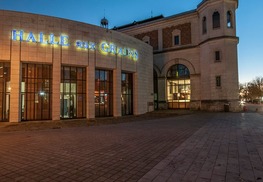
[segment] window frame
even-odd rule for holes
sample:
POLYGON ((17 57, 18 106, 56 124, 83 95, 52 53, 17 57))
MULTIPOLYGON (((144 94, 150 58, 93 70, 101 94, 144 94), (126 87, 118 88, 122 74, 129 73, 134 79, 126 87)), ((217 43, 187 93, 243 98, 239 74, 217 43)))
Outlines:
POLYGON ((231 10, 227 11, 226 20, 227 18, 227 24, 226 22, 227 28, 233 28, 233 16, 231 11, 229 11, 231 10))
POLYGON ((216 88, 221 88, 222 84, 222 82, 221 75, 217 75, 215 78, 216 84, 216 88))
POLYGON ((21 106, 21 121, 38 120, 48 120, 52 119, 52 91, 53 87, 52 82, 53 82, 52 73, 53 65, 49 64, 29 63, 22 63, 22 73, 21 77, 22 79, 20 91, 21 101, 20 100, 21 106))
POLYGON ((63 119, 82 118, 86 118, 86 68, 84 67, 79 67, 66 65, 62 65, 61 68, 60 93, 61 99, 60 114, 60 118, 63 119), (65 97, 69 97, 70 103, 70 107, 69 107, 64 103, 64 99, 65 97), (65 110, 69 114, 65 115, 65 110), (70 74, 65 74, 68 72, 70 74))
POLYGON ((122 71, 121 76, 121 88, 122 108, 122 116, 127 115, 133 115, 133 73, 130 73, 122 71))
POLYGON ((174 38, 174 46, 176 46, 180 45, 180 39, 179 35, 175 35, 174 38))
POLYGON ((177 29, 175 29, 172 33, 172 40, 173 46, 176 46, 174 47, 179 46, 181 45, 181 31, 177 29), (175 41, 176 36, 177 38, 178 36, 178 44, 175 44, 177 41, 175 41))
POLYGON ((102 69, 96 68, 95 71, 95 79, 94 77, 95 82, 94 97, 95 101, 94 105, 95 111, 95 117, 108 117, 113 116, 113 71, 111 70, 102 69))
POLYGON ((205 15, 202 19, 202 32, 203 36, 205 34, 207 34, 207 19, 205 15))
POLYGON ((212 16, 212 28, 215 29, 219 29, 221 27, 220 18, 220 13, 217 11, 215 11, 212 16))
POLYGON ((214 56, 216 56, 214 58, 215 62, 221 62, 222 56, 221 55, 221 51, 218 50, 214 52, 214 56))

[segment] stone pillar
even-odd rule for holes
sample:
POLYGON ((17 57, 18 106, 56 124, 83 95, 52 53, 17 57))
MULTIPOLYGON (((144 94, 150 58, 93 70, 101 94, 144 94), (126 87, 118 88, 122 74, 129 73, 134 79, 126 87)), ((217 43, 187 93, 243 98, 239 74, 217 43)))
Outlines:
POLYGON ((159 51, 162 51, 163 49, 163 42, 162 29, 158 29, 158 47, 159 51))
POLYGON ((139 92, 138 94, 139 86, 138 88, 139 83, 137 82, 139 82, 138 77, 138 72, 135 72, 133 75, 133 113, 134 115, 138 115, 140 114, 139 111, 139 92))
MULTIPOLYGON (((121 70, 120 68, 116 68, 118 69, 113 70, 113 81, 114 79, 113 84, 113 116, 118 117, 122 115, 121 110, 121 70)), ((118 67, 118 63, 117 66, 118 67)))
POLYGON ((89 53, 89 64, 86 68, 86 118, 90 119, 94 119, 95 117, 95 102, 94 98, 95 84, 95 64, 94 60, 95 56, 95 53, 89 53))
POLYGON ((10 106, 9 121, 12 122, 20 122, 21 120, 20 108, 21 108, 20 96, 21 78, 21 66, 20 59, 21 43, 18 41, 12 41, 10 47, 11 45, 11 54, 10 52, 11 58, 11 63, 10 84, 11 88, 10 93, 10 106))
POLYGON ((159 109, 167 109, 167 101, 166 97, 167 99, 166 94, 167 96, 166 91, 166 78, 164 77, 159 77, 158 80, 158 97, 159 109))
POLYGON ((191 74, 190 77, 191 92, 190 103, 190 109, 195 110, 200 110, 201 108, 201 92, 200 85, 201 87, 200 80, 200 74, 191 74))
POLYGON ((56 48, 52 47, 51 49, 52 53, 52 74, 52 120, 60 120, 60 91, 61 73, 61 52, 59 51, 63 51, 62 48, 56 48))

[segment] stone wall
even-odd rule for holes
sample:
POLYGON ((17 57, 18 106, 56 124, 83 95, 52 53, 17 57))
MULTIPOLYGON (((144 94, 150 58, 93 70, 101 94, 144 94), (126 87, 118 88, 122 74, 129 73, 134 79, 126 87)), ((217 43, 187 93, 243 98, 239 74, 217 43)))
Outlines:
MULTIPOLYGON (((114 31, 80 22, 40 15, 0 10, 0 61, 11 62, 11 79, 10 122, 16 122, 20 121, 21 106, 20 93, 21 67, 22 62, 38 64, 48 64, 53 65, 52 115, 52 119, 56 120, 60 119, 60 73, 61 65, 78 66, 85 67, 87 71, 87 101, 86 105, 87 111, 87 118, 94 118, 94 92, 95 70, 96 68, 108 70, 112 70, 114 75, 113 112, 114 116, 121 116, 121 71, 132 73, 134 77, 133 94, 134 114, 141 114, 154 110, 148 103, 153 102, 153 88, 152 84, 153 76, 153 62, 152 47, 130 36, 114 31), (55 35, 54 41, 59 41, 59 38, 62 34, 68 36, 68 42, 69 46, 63 46, 60 44, 44 44, 40 43, 40 32, 44 33, 44 42, 49 39, 51 34, 55 35), (130 56, 117 54, 119 48, 129 48, 138 52, 138 59, 134 59, 130 56), (99 48, 102 42, 113 43, 116 45, 117 52, 103 52, 99 48), (19 36, 15 36, 17 40, 12 40, 12 30, 23 31, 24 35, 23 41, 19 41, 19 36), (80 48, 76 47, 76 41, 81 41, 90 43, 89 48, 85 49, 84 47, 80 48), (37 41, 33 41, 32 36, 28 42, 27 38, 31 31, 37 41), (90 48, 92 43, 96 43, 96 49, 90 48)), ((111 48, 107 47, 108 51, 111 48)))

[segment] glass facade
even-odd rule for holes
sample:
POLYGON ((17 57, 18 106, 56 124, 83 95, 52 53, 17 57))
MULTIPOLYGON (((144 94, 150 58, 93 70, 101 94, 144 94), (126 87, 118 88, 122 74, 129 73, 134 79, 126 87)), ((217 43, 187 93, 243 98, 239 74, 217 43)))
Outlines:
POLYGON ((10 82, 10 63, 6 63, 0 62, 0 121, 8 121, 9 119, 10 100, 10 89, 11 91, 10 82))
POLYGON ((190 86, 190 75, 189 71, 187 67, 181 64, 178 64, 173 66, 168 70, 167 77, 167 92, 168 108, 175 109, 179 109, 179 108, 183 109, 191 107, 190 106, 191 87, 190 86))
POLYGON ((86 116, 86 68, 78 67, 62 66, 61 71, 60 95, 60 117, 63 118, 85 118, 86 116))
POLYGON ((95 72, 95 90, 94 94, 95 102, 95 116, 98 117, 112 116, 113 114, 113 75, 112 71, 106 70, 102 70, 96 69, 95 72))
POLYGON ((52 66, 43 64, 32 64, 22 63, 22 72, 21 95, 21 120, 43 120, 52 119, 52 66))
POLYGON ((133 113, 133 77, 132 73, 122 73, 121 80, 121 101, 122 111, 122 115, 132 115, 133 113))

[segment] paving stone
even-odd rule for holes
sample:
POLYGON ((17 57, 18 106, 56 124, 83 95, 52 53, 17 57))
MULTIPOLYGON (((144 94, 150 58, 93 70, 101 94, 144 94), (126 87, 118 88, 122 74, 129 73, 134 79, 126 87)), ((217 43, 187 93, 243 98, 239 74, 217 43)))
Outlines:
POLYGON ((134 122, 87 127, 78 127, 64 128, 56 130, 50 129, 34 131, 0 132, 0 181, 125 181, 168 181, 172 182, 181 181, 262 181, 263 167, 263 115, 256 113, 196 113, 188 115, 134 122))

